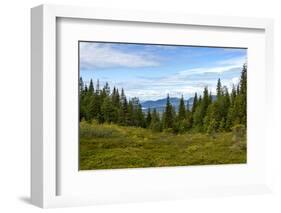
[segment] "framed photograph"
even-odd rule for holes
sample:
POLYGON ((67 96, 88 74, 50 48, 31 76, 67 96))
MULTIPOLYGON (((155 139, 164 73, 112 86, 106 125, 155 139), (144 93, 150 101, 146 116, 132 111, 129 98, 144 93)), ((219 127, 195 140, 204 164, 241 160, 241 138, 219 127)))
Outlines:
POLYGON ((177 199, 192 197, 252 194, 270 192, 270 168, 266 150, 271 142, 269 132, 272 116, 270 112, 273 102, 270 92, 274 86, 270 83, 273 78, 273 22, 269 19, 205 16, 151 13, 138 11, 105 10, 90 8, 43 5, 31 10, 32 98, 31 195, 32 203, 41 207, 51 207, 177 199))

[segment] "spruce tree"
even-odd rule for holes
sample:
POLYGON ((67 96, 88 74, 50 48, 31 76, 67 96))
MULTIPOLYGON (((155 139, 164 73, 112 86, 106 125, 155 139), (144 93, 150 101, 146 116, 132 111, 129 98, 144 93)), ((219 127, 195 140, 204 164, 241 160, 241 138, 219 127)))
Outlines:
POLYGON ((193 114, 193 127, 198 131, 202 131, 203 127, 203 121, 204 117, 203 112, 203 107, 204 107, 202 103, 202 98, 200 94, 198 101, 195 111, 193 114))
POLYGON ((121 91, 120 103, 121 107, 120 105, 120 114, 119 119, 120 117, 120 123, 124 125, 126 125, 127 121, 128 105, 127 99, 124 92, 124 91, 123 87, 121 91))
POLYGON ((151 127, 149 128, 156 132, 161 132, 162 130, 162 125, 159 114, 154 107, 151 117, 151 123, 149 127, 151 127))
POLYGON ((219 77, 217 84, 216 93, 217 91, 217 99, 218 97, 219 99, 222 94, 222 87, 220 78, 219 77))
POLYGON ((128 109, 126 121, 127 125, 132 126, 136 126, 135 110, 133 104, 131 100, 129 100, 128 105, 128 109))
POLYGON ((184 99, 182 94, 182 97, 181 97, 179 106, 178 117, 179 120, 184 120, 186 116, 186 112, 184 100, 184 99))
POLYGON ((151 113, 151 111, 149 107, 148 110, 146 117, 146 127, 149 127, 151 123, 152 118, 151 113))
POLYGON ((110 88, 108 82, 106 82, 105 87, 104 85, 103 91, 105 95, 105 96, 109 96, 110 94, 110 88))
POLYGON ((92 94, 94 93, 94 88, 92 79, 90 79, 89 89, 89 93, 92 94))
POLYGON ((242 101, 242 105, 240 110, 241 110, 242 117, 241 122, 243 125, 247 126, 247 66, 248 65, 244 64, 241 75, 240 80, 240 93, 242 101))
POLYGON ((84 89, 84 83, 82 77, 80 77, 79 80, 79 88, 80 94, 83 93, 84 89))
POLYGON ((173 108, 170 102, 169 94, 168 93, 167 98, 166 105, 164 115, 164 128, 172 128, 173 126, 173 108))
POLYGON ((192 113, 194 113, 196 109, 198 100, 197 94, 196 91, 194 96, 192 108, 192 113))
POLYGON ((201 109, 202 116, 201 114, 202 118, 204 118, 207 111, 207 109, 210 103, 211 103, 210 100, 208 89, 206 86, 204 89, 202 103, 202 111, 201 109))
POLYGON ((109 97, 105 97, 105 98, 101 107, 102 121, 106 122, 110 122, 109 123, 113 121, 114 115, 114 110, 112 102, 110 98, 109 97))
POLYGON ((99 95, 100 93, 100 86, 99 79, 97 79, 96 90, 96 92, 95 93, 99 95))

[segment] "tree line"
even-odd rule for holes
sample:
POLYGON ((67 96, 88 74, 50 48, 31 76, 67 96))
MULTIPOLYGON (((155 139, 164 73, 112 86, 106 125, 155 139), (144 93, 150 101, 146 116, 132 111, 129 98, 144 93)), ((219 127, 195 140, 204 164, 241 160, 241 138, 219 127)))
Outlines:
POLYGON ((166 106, 164 111, 161 115, 156 109, 149 109, 146 113, 142 111, 141 103, 137 97, 128 100, 126 96, 123 87, 120 92, 115 86, 111 92, 108 82, 100 89, 99 79, 95 87, 91 78, 89 85, 86 85, 80 76, 79 88, 80 98, 80 120, 90 121, 95 120, 101 123, 113 123, 124 126, 132 126, 152 129, 154 131, 170 131, 176 133, 182 133, 190 131, 195 132, 204 132, 209 133, 230 131, 236 125, 243 125, 246 129, 247 115, 246 105, 247 103, 247 65, 244 64, 238 85, 233 85, 230 92, 226 86, 223 86, 220 79, 218 78, 215 97, 205 86, 202 96, 195 93, 191 108, 188 102, 186 105, 182 95, 177 111, 170 101, 169 93, 167 96, 166 106))

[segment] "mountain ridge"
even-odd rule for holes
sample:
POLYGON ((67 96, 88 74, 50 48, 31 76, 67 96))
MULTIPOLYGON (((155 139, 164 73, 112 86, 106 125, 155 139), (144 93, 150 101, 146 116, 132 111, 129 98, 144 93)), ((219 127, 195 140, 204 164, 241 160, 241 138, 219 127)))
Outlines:
MULTIPOLYGON (((143 112, 147 112, 149 108, 150 109, 152 110, 156 108, 157 111, 161 113, 164 112, 166 106, 167 98, 161 98, 163 99, 154 100, 150 100, 141 102, 143 112)), ((180 102, 180 98, 174 97, 170 97, 170 102, 173 107, 175 107, 175 108, 177 112, 180 102)), ((193 104, 194 97, 191 97, 184 101, 186 107, 188 104, 188 106, 190 110, 193 104)), ((212 100, 215 100, 216 98, 217 97, 213 95, 212 98, 212 100)))

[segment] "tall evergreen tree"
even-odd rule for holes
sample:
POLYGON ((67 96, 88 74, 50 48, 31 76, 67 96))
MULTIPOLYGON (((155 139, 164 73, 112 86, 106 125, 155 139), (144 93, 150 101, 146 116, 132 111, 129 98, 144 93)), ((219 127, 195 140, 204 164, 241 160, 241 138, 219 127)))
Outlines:
POLYGON ((154 130, 152 131, 161 132, 162 130, 162 125, 159 114, 154 107, 151 117, 151 123, 149 127, 150 127, 150 129, 154 130))
POLYGON ((210 99, 208 89, 206 86, 204 89, 202 103, 202 110, 201 114, 202 112, 202 117, 204 117, 206 113, 208 107, 211 102, 210 103, 210 99))
POLYGON ((103 89, 103 94, 104 92, 105 96, 109 96, 110 94, 110 88, 108 83, 107 81, 103 89))
POLYGON ((100 93, 100 86, 99 79, 97 79, 96 90, 96 94, 99 95, 100 93))
POLYGON ((149 107, 148 110, 146 117, 146 126, 149 127, 151 123, 152 118, 151 113, 151 111, 149 107))
POLYGON ((194 96, 192 108, 192 113, 194 113, 196 109, 198 100, 197 94, 196 91, 194 96))
POLYGON ((89 91, 92 95, 94 92, 94 88, 92 79, 90 79, 89 90, 89 91))
POLYGON ((246 126, 247 126, 247 64, 244 64, 241 75, 240 80, 240 93, 242 100, 242 104, 241 108, 242 114, 242 124, 246 126))
POLYGON ((178 115, 179 120, 184 120, 186 116, 186 112, 184 100, 184 99, 182 94, 182 97, 181 97, 179 106, 178 115))
POLYGON ((189 101, 187 101, 186 106, 186 112, 190 112, 190 105, 189 101))
POLYGON ((127 99, 124 92, 124 91, 123 87, 121 91, 120 103, 121 107, 120 110, 120 114, 119 119, 120 117, 120 123, 124 125, 127 123, 127 118, 128 108, 128 104, 127 99))
POLYGON ((79 88, 80 94, 83 93, 84 89, 84 83, 82 77, 80 77, 79 80, 79 88))
POLYGON ((236 97, 236 89, 234 84, 233 83, 231 94, 231 103, 233 104, 234 101, 236 97))
POLYGON ((112 122, 114 118, 114 110, 113 105, 111 100, 108 95, 107 98, 106 96, 101 107, 101 111, 102 117, 99 118, 106 122, 112 122))
POLYGON ((219 77, 217 84, 216 93, 217 91, 217 99, 218 97, 219 99, 222 94, 222 87, 220 78, 219 77))
POLYGON ((167 128, 172 128, 173 126, 173 108, 170 102, 170 98, 168 93, 167 98, 166 105, 164 115, 164 127, 167 128))

